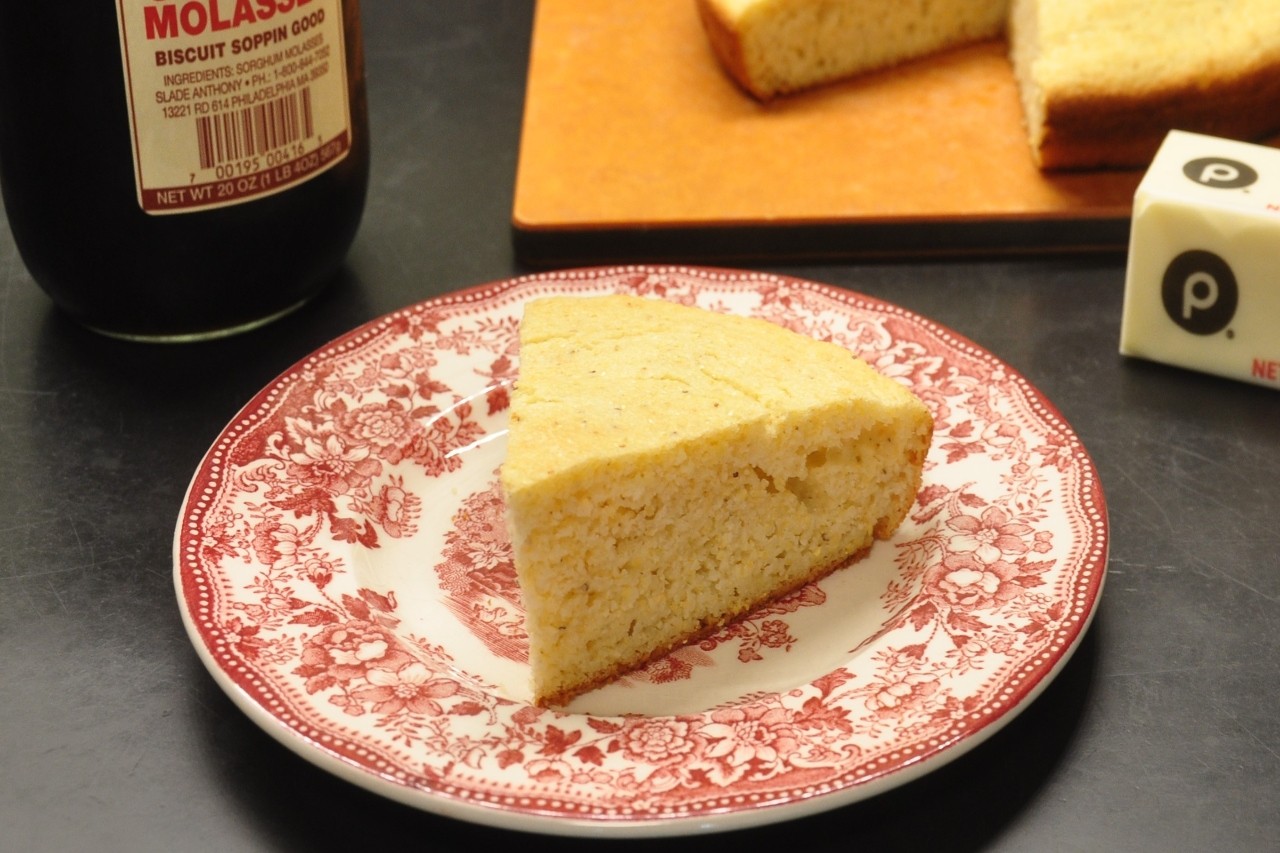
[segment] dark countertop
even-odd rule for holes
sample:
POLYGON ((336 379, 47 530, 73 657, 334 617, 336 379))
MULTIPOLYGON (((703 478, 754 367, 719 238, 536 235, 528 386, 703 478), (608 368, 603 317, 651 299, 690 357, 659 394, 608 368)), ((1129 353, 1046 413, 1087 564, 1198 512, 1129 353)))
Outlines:
MULTIPOLYGON (((82 330, 54 310, 19 262, 7 226, 0 230, 0 765, 0 850, 200 851, 413 848, 466 851, 528 840, 519 834, 456 822, 385 800, 333 777, 284 748, 237 710, 204 669, 185 636, 174 595, 171 562, 173 524, 190 476, 208 446, 239 407, 286 366, 359 323, 426 297, 524 272, 511 250, 510 216, 532 3, 443 1, 417 4, 366 4, 366 42, 375 157, 369 207, 343 277, 311 304, 272 326, 228 340, 161 349, 110 340, 82 330)), ((770 269, 857 290, 912 309, 976 341, 1020 371, 1058 407, 1087 445, 1099 469, 1111 516, 1108 586, 1089 635, 1059 677, 1024 713, 980 747, 931 775, 874 799, 804 819, 722 836, 724 843, 762 849, 1113 850, 1274 850, 1280 831, 1280 396, 1276 391, 1117 356, 1125 260, 1117 255, 774 266, 770 269)), ((618 842, 623 848, 702 849, 707 839, 618 842)), ((598 842, 567 838, 559 850, 594 849, 598 842)))

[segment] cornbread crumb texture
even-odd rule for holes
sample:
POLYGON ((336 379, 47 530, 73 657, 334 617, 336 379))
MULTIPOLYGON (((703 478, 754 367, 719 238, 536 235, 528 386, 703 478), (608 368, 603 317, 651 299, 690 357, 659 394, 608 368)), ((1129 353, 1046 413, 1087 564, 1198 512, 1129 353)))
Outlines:
POLYGON ((522 327, 520 374, 513 399, 508 455, 502 474, 526 618, 536 697, 554 705, 679 646, 830 570, 896 528, 914 500, 933 425, 926 409, 908 390, 881 376, 838 346, 815 341, 764 321, 723 315, 654 300, 614 296, 539 300, 528 305, 522 327))

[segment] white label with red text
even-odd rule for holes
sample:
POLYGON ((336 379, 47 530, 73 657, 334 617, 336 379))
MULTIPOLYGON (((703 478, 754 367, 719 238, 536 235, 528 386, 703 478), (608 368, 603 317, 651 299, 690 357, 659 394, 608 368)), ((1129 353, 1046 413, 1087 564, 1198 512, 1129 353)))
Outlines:
POLYGON ((1280 390, 1280 236, 1280 151, 1273 147, 1178 131, 1170 132, 1135 192, 1119 352, 1280 390))
POLYGON ((116 0, 139 204, 150 214, 182 213, 234 204, 278 192, 317 175, 340 161, 350 151, 351 135, 341 0, 116 0))

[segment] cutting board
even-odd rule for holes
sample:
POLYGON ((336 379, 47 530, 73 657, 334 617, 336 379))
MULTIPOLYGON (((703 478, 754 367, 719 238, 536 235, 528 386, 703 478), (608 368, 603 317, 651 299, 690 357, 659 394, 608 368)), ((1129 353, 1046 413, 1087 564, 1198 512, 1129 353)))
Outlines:
POLYGON ((531 264, 640 260, 737 261, 829 257, 1115 249, 1124 247, 1139 170, 1045 175, 1032 163, 1005 42, 996 40, 908 63, 893 69, 761 104, 745 94, 725 75, 710 50, 692 0, 539 0, 536 10, 513 208, 513 235, 518 257, 531 264))

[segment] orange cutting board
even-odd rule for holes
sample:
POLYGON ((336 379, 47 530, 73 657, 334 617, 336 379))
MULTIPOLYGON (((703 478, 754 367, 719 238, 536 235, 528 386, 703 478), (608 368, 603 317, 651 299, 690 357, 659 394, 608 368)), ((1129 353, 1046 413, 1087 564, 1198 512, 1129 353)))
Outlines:
POLYGON ((692 0, 539 0, 536 10, 513 210, 516 251, 527 263, 670 258, 698 260, 887 254, 1113 249, 1125 244, 1132 199, 1142 171, 1108 171, 1054 175, 1041 173, 1031 161, 1018 96, 1004 41, 990 41, 764 104, 750 98, 726 76, 710 51, 692 0))

